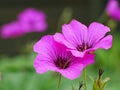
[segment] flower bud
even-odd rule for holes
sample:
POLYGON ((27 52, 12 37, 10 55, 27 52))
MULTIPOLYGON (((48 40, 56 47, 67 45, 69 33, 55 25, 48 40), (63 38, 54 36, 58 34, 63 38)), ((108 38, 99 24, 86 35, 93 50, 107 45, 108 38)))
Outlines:
POLYGON ((103 80, 102 81, 102 76, 104 71, 101 69, 99 69, 99 74, 98 78, 94 81, 93 86, 93 90, 104 90, 106 83, 111 79, 108 77, 103 80))

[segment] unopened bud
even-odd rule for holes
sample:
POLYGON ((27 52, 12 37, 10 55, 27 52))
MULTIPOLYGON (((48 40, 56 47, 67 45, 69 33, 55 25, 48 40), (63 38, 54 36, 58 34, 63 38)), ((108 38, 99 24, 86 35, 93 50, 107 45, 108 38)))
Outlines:
POLYGON ((101 69, 99 69, 99 75, 97 79, 95 80, 94 81, 93 86, 93 90, 104 90, 105 87, 107 82, 111 79, 108 77, 103 80, 102 80, 101 76, 102 77, 104 71, 101 69))
POLYGON ((104 71, 101 69, 99 69, 99 79, 100 79, 104 71))

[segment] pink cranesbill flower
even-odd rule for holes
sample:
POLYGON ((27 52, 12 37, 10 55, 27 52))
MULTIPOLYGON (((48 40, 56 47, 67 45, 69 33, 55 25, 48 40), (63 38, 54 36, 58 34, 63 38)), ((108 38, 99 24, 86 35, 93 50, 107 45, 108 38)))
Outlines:
POLYGON ((1 29, 1 37, 5 39, 18 37, 23 36, 26 32, 23 30, 18 22, 14 21, 14 22, 8 24, 4 24, 1 29))
POLYGON ((113 19, 119 21, 120 21, 120 9, 118 0, 108 0, 107 6, 106 7, 106 11, 109 16, 113 19))
POLYGON ((28 32, 42 32, 46 30, 47 29, 47 25, 46 16, 44 12, 36 10, 37 9, 32 8, 28 8, 26 9, 18 15, 18 20, 20 24, 21 24, 23 29, 24 29, 28 32))
POLYGON ((94 59, 93 61, 94 55, 88 54, 83 58, 79 58, 72 55, 71 52, 66 50, 67 49, 66 46, 65 46, 54 41, 54 39, 52 35, 48 35, 43 37, 39 41, 35 43, 34 47, 34 51, 37 52, 38 56, 37 54, 35 61, 34 62, 34 67, 37 73, 42 74, 50 70, 53 71, 60 73, 60 74, 69 79, 72 80, 80 76, 82 70, 88 65, 94 63, 94 59))
POLYGON ((63 44, 70 49, 68 49, 69 52, 70 50, 72 54, 77 57, 84 57, 84 56, 86 53, 91 54, 89 53, 93 54, 96 49, 100 48, 105 49, 109 49, 112 45, 112 36, 110 35, 105 36, 106 33, 110 31, 110 29, 108 27, 96 22, 91 23, 88 27, 81 23, 76 20, 73 20, 69 23, 71 24, 64 24, 62 27, 62 33, 64 34, 58 33, 57 32, 54 36, 55 41, 59 42, 59 43, 63 44))

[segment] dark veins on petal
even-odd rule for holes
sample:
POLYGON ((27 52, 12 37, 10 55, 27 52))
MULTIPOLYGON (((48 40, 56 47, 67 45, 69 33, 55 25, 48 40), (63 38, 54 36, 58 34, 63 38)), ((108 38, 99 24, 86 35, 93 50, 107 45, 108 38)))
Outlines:
POLYGON ((60 57, 58 57, 57 60, 54 61, 54 62, 57 68, 58 67, 60 69, 65 69, 69 66, 70 62, 69 59, 60 57))

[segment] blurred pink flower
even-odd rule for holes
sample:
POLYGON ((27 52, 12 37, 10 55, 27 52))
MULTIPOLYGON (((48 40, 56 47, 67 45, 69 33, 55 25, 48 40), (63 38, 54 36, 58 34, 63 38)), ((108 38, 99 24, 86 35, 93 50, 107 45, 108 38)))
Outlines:
POLYGON ((109 49, 112 45, 112 36, 110 35, 105 36, 106 33, 110 31, 110 29, 108 27, 96 22, 91 23, 88 28, 83 24, 77 21, 78 20, 73 20, 69 23, 71 24, 66 24, 62 26, 62 30, 63 34, 57 33, 54 35, 55 42, 56 41, 63 44, 69 48, 68 50, 71 51, 72 54, 77 57, 84 57, 85 53, 93 53, 96 49, 100 48, 105 49, 109 49))
POLYGON ((118 21, 120 21, 120 9, 118 0, 108 0, 107 6, 106 9, 107 14, 112 18, 118 21))
POLYGON ((47 25, 46 16, 44 12, 36 10, 37 9, 32 8, 28 8, 26 9, 18 15, 18 20, 19 22, 22 26, 27 32, 41 32, 46 30, 47 29, 47 25))
POLYGON ((25 34, 25 31, 21 28, 20 24, 15 21, 13 22, 8 24, 4 24, 1 29, 1 37, 5 39, 9 38, 13 38, 21 36, 25 34))
POLYGON ((49 70, 53 71, 58 72, 65 77, 72 80, 76 78, 80 75, 82 70, 83 70, 83 68, 90 64, 94 63, 93 59, 94 57, 94 55, 88 54, 83 58, 74 57, 71 53, 70 51, 66 51, 67 48, 65 46, 54 41, 54 39, 52 35, 49 35, 45 36, 34 45, 34 51, 38 53, 38 54, 34 62, 34 68, 35 68, 37 73, 42 74, 48 71, 49 70))

